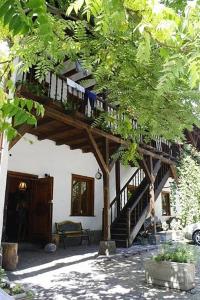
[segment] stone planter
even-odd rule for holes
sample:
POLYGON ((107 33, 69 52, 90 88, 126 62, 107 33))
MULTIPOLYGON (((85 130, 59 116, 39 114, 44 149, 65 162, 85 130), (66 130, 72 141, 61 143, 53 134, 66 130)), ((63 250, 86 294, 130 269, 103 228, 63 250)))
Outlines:
POLYGON ((14 300, 14 297, 9 295, 4 291, 0 288, 0 299, 3 300, 14 300))
POLYGON ((21 294, 17 294, 13 296, 15 300, 26 300, 27 298, 27 297, 26 293, 19 293, 21 294))
POLYGON ((190 263, 178 263, 174 262, 166 261, 157 262, 153 260, 148 260, 150 261, 146 261, 144 265, 145 269, 145 274, 147 283, 171 288, 178 289, 186 291, 191 289, 195 286, 194 282, 195 278, 195 265, 190 263))

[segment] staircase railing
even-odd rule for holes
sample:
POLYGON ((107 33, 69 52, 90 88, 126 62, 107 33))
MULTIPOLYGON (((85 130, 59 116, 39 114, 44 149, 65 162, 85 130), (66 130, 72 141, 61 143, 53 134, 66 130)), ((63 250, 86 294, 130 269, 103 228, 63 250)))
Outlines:
MULTIPOLYGON (((133 241, 136 235, 139 231, 148 213, 149 205, 149 201, 150 197, 149 192, 149 183, 144 181, 142 184, 143 184, 140 189, 141 191, 134 203, 133 203, 131 207, 128 207, 127 212, 127 232, 128 244, 130 245, 133 241), (140 221, 141 218, 141 223, 140 221)), ((156 200, 160 193, 166 181, 169 176, 169 165, 165 164, 162 164, 157 174, 156 179, 154 185, 155 196, 155 200, 156 200)))
POLYGON ((117 219, 121 212, 124 208, 128 202, 130 198, 130 195, 132 198, 133 193, 136 193, 137 189, 138 188, 145 177, 145 174, 143 170, 138 168, 126 183, 120 191, 120 192, 114 199, 110 204, 111 224, 117 219), (131 188, 135 190, 131 192, 131 188))

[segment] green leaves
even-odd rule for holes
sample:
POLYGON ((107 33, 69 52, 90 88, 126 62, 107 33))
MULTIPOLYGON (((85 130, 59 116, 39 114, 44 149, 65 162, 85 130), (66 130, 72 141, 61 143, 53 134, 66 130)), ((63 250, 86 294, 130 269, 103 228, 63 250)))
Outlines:
POLYGON ((190 146, 185 146, 180 160, 177 168, 178 178, 178 183, 174 182, 171 186, 172 202, 177 204, 179 208, 177 212, 177 216, 181 219, 183 226, 200 221, 200 156, 196 149, 190 146))
POLYGON ((0 19, 4 25, 4 26, 8 25, 9 29, 13 34, 14 35, 27 33, 29 29, 28 22, 27 22, 25 14, 22 9, 19 1, 17 0, 5 0, 0 6, 0 19))

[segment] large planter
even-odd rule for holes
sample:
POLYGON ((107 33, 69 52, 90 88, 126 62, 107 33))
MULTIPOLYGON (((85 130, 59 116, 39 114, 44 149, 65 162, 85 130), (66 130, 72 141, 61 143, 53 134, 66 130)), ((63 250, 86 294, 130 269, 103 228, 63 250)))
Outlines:
POLYGON ((0 300, 26 300, 27 298, 27 296, 25 292, 11 296, 6 293, 5 291, 0 288, 0 300))
POLYGON ((153 260, 148 260, 150 261, 146 261, 144 266, 145 268, 145 274, 147 283, 171 288, 178 289, 186 291, 191 289, 194 288, 195 284, 194 282, 195 278, 195 265, 190 263, 178 263, 174 262, 166 261, 157 262, 153 260))
POLYGON ((0 299, 3 300, 14 300, 14 297, 9 295, 4 291, 0 288, 0 299))

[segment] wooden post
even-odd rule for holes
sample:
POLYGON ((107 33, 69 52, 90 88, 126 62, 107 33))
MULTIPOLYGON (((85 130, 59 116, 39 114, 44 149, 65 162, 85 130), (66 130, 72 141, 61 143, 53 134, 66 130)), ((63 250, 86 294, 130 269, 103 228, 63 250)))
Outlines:
POLYGON ((154 234, 156 234, 156 227, 155 212, 155 195, 154 188, 154 184, 153 181, 150 185, 150 212, 152 217, 154 218, 153 227, 154 234))
POLYGON ((119 216, 120 210, 120 196, 121 184, 120 180, 121 182, 120 173, 120 162, 118 159, 115 164, 115 173, 116 189, 116 198, 119 194, 119 197, 117 201, 117 216, 119 216))
POLYGON ((109 174, 105 173, 104 175, 103 173, 103 180, 104 198, 104 230, 103 228, 104 236, 104 240, 106 241, 110 240, 110 227, 109 216, 110 204, 109 197, 110 199, 109 190, 109 174))
POLYGON ((103 173, 103 183, 104 203, 104 207, 103 211, 104 213, 103 220, 104 220, 103 224, 104 228, 103 229, 103 233, 104 241, 109 241, 110 239, 110 221, 109 217, 110 205, 110 200, 109 179, 109 145, 108 138, 105 138, 104 150, 102 154, 90 130, 86 128, 86 132, 88 137, 89 144, 90 144, 96 159, 103 173))
POLYGON ((158 172, 161 165, 161 163, 159 159, 154 167, 153 164, 153 160, 151 156, 150 158, 150 177, 151 181, 150 186, 150 192, 149 190, 150 196, 150 210, 151 216, 152 216, 154 221, 153 222, 153 226, 154 236, 156 233, 156 219, 155 202, 155 180, 158 172))
MULTIPOLYGON (((103 172, 103 176, 104 202, 104 240, 106 241, 110 240, 110 222, 109 218, 110 204, 110 197, 109 178, 109 172, 103 172)), ((103 156, 107 167, 108 165, 109 167, 109 143, 107 138, 105 138, 105 144, 103 156)))

